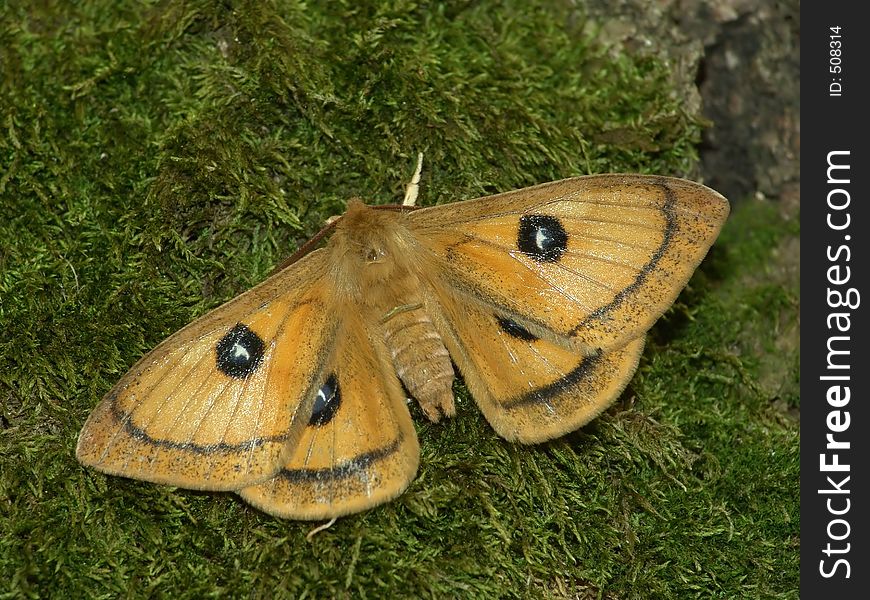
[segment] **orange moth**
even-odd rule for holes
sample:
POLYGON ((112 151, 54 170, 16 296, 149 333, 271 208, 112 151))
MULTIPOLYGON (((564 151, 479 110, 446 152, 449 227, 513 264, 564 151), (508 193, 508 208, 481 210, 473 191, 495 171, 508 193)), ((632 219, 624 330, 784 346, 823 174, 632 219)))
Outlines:
MULTIPOLYGON (((491 196, 428 208, 381 210, 352 199, 324 248, 313 250, 253 288, 176 332, 135 364, 98 404, 81 431, 76 452, 79 461, 106 473, 199 490, 233 491, 268 514, 297 519, 327 519, 368 509, 396 497, 410 484, 419 464, 419 446, 405 397, 413 396, 431 421, 454 414, 454 364, 490 425, 505 439, 526 443, 547 441, 583 426, 613 402, 632 377, 643 349, 645 333, 672 303, 715 240, 730 210, 725 197, 695 182, 659 176, 610 174, 572 178, 491 196)), ((420 164, 403 203, 415 203, 420 164)))

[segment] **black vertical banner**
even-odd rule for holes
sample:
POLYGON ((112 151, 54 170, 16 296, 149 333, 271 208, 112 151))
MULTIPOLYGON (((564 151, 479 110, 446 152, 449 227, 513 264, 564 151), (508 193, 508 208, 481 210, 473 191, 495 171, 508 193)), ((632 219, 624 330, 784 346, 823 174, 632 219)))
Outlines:
POLYGON ((810 29, 801 30, 801 196, 802 202, 801 253, 801 343, 801 596, 805 598, 866 598, 870 587, 870 533, 868 529, 870 462, 870 359, 868 321, 870 289, 866 286, 870 269, 870 209, 870 170, 867 149, 870 132, 870 47, 864 3, 839 0, 826 2, 810 1, 801 4, 801 20, 810 29))

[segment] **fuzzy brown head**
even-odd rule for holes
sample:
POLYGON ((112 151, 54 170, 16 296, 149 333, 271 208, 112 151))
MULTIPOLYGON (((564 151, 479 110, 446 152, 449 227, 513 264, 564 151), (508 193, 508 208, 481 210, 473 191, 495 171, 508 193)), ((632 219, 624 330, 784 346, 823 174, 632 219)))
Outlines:
POLYGON ((347 288, 348 292, 355 294, 370 291, 376 287, 383 287, 385 283, 404 278, 408 273, 414 249, 411 237, 404 222, 404 215, 400 212, 389 210, 380 210, 366 205, 356 198, 348 202, 348 209, 336 226, 336 230, 329 242, 333 267, 339 280, 346 281, 356 289, 347 288))

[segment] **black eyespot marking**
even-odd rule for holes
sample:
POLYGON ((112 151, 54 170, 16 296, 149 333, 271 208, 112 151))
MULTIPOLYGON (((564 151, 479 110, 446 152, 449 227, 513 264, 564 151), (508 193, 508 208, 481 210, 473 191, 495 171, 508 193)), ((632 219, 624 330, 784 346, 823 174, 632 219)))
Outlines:
POLYGON ((219 370, 230 377, 239 378, 245 378, 254 372, 259 366, 264 355, 265 345, 262 339, 244 324, 238 323, 219 341, 216 347, 216 364, 219 370))
POLYGON ((534 260, 540 262, 558 262, 567 248, 568 236, 559 219, 553 216, 545 215, 523 215, 520 219, 517 246, 520 250, 534 260))
POLYGON ((310 426, 323 426, 330 422, 334 417, 341 404, 341 397, 340 388, 334 372, 327 379, 318 392, 315 400, 313 412, 308 424, 310 426))
POLYGON ((515 338, 527 341, 535 341, 539 338, 517 323, 509 319, 500 317, 496 317, 499 325, 503 331, 515 338))

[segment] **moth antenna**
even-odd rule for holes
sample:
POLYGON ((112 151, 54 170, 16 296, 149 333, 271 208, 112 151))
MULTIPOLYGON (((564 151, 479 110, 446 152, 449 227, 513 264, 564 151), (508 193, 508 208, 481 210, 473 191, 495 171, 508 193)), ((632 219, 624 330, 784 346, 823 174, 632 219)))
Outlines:
MULTIPOLYGON (((269 275, 273 275, 293 264, 313 250, 319 241, 335 228, 336 223, 341 219, 342 215, 333 215, 326 220, 322 229, 295 252, 272 270, 269 275)), ((401 211, 414 210, 420 208, 415 205, 418 195, 422 169, 423 153, 419 152, 417 165, 411 180, 407 185, 402 205, 386 205, 374 206, 371 208, 401 211)))
POLYGON ((273 275, 293 264, 312 251, 325 236, 334 229, 341 217, 336 215, 327 219, 326 223, 322 229, 314 236, 297 249, 293 254, 278 265, 270 272, 269 276, 273 275))
POLYGON ((419 191, 419 185, 422 169, 423 154, 421 151, 418 155, 418 159, 415 172, 411 180, 406 187, 405 195, 401 206, 415 206, 419 191))

